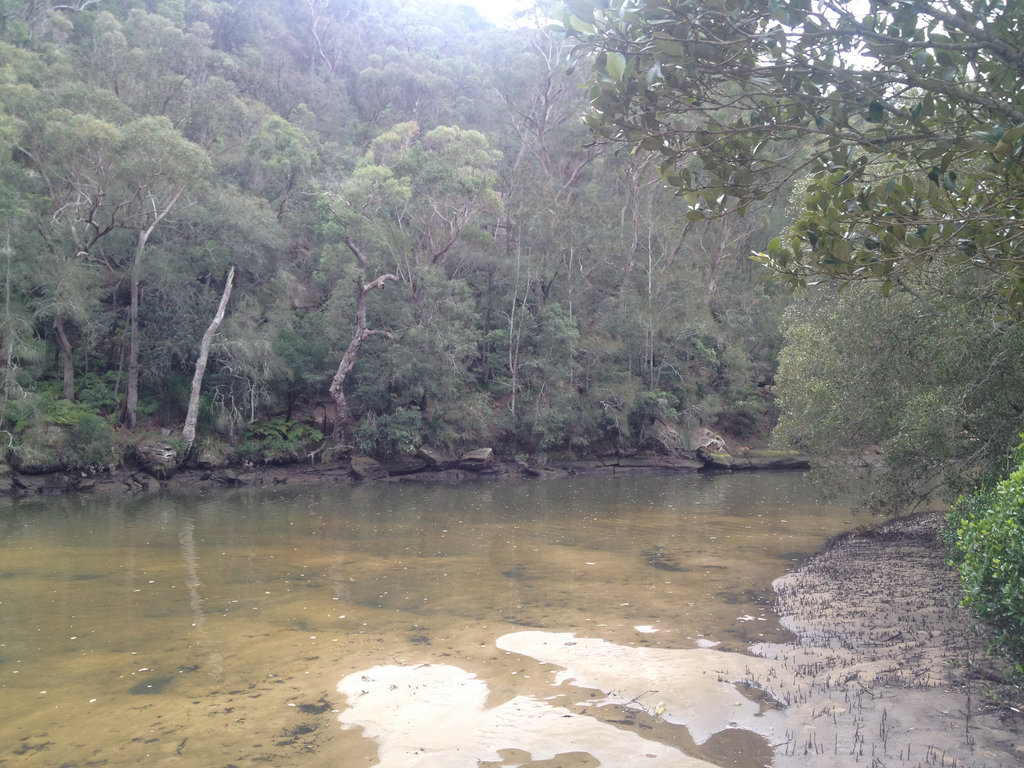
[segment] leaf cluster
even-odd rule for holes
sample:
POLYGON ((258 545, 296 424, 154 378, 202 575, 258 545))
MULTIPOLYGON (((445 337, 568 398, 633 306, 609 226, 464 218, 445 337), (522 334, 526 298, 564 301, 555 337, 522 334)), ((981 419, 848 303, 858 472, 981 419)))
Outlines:
POLYGON ((968 5, 929 0, 872 3, 867 9, 831 0, 663 0, 571 0, 562 5, 561 27, 577 43, 572 58, 590 57, 594 64, 587 123, 602 137, 663 155, 662 174, 684 197, 692 217, 713 217, 771 195, 792 179, 810 176, 802 213, 788 235, 771 241, 758 258, 794 286, 827 279, 880 281, 886 294, 908 276, 938 258, 996 274, 1010 308, 1022 308, 1024 234, 1019 226, 1024 202, 1024 63, 1020 35, 1020 11, 1016 4, 986 0, 968 5))
POLYGON ((287 463, 302 459, 323 440, 323 433, 305 424, 277 417, 248 425, 236 452, 240 458, 263 464, 287 463))
POLYGON ((964 603, 995 630, 993 641, 996 648, 1006 653, 1016 662, 1018 671, 1024 672, 1024 444, 1016 450, 1014 458, 1016 468, 1006 477, 994 485, 959 500, 950 513, 955 562, 960 574, 965 594, 964 603))

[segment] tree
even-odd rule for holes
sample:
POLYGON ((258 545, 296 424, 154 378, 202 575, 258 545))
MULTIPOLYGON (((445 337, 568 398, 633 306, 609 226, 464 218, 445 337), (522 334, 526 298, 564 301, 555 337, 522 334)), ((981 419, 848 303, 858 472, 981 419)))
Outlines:
POLYGON ((48 298, 38 302, 40 314, 51 318, 63 365, 63 394, 69 401, 75 398, 74 346, 69 324, 84 325, 88 320, 90 298, 94 291, 95 275, 82 268, 100 241, 118 228, 108 214, 117 210, 115 201, 108 199, 108 191, 116 182, 118 122, 128 118, 127 110, 109 94, 71 82, 47 82, 56 75, 39 56, 30 58, 12 49, 3 49, 5 63, 9 65, 10 77, 0 90, 0 101, 18 129, 11 142, 14 156, 36 184, 21 193, 27 198, 30 192, 45 200, 45 205, 34 206, 34 223, 52 256, 53 268, 38 276, 41 282, 52 281, 47 287, 48 298))
POLYGON ((965 4, 935 0, 875 1, 866 9, 837 0, 712 0, 696 3, 685 0, 568 0, 561 9, 562 28, 579 43, 573 54, 595 59, 587 121, 600 136, 663 155, 663 175, 685 198, 691 219, 712 218, 778 192, 789 180, 810 175, 802 213, 787 235, 768 242, 760 258, 796 287, 823 278, 880 281, 886 294, 935 259, 992 273, 1013 309, 1024 309, 1024 80, 1019 41, 1019 6, 994 0, 965 4))
MULTIPOLYGON (((401 281, 404 293, 381 319, 389 327, 401 326, 403 331, 395 364, 374 378, 382 409, 415 405, 425 412, 429 410, 428 394, 463 389, 451 382, 466 375, 466 362, 477 354, 475 339, 465 343, 465 325, 472 322, 469 293, 460 284, 467 250, 493 239, 484 229, 501 205, 494 187, 499 156, 480 132, 444 125, 422 134, 417 123, 402 123, 380 133, 348 179, 337 185, 328 196, 335 220, 332 226, 343 232, 344 249, 357 257, 356 328, 330 391, 335 398, 355 365, 355 356, 372 332, 360 324, 366 322, 366 286, 383 287, 380 277, 401 281), (369 268, 378 276, 372 280, 366 275, 369 268), (390 403, 392 391, 397 402, 390 403)), ((327 279, 343 287, 331 302, 349 309, 348 276, 327 279)), ((336 275, 341 262, 330 245, 325 250, 325 270, 336 275)), ((348 420, 348 403, 337 410, 348 420)))
POLYGON ((72 401, 75 396, 74 346, 69 325, 82 326, 89 321, 88 298, 95 300, 95 270, 84 269, 85 265, 112 268, 113 260, 99 248, 120 230, 134 234, 129 263, 131 333, 126 411, 128 424, 133 427, 138 393, 138 362, 139 340, 138 312, 143 253, 152 233, 178 203, 185 190, 196 188, 211 166, 204 151, 184 138, 166 117, 135 116, 113 93, 64 78, 59 66, 48 67, 38 58, 35 72, 6 50, 12 64, 12 76, 0 92, 4 106, 20 130, 13 142, 16 157, 38 180, 38 191, 47 200, 49 211, 38 212, 36 224, 56 262, 58 275, 46 313, 52 316, 55 336, 63 358, 63 396, 72 401), (67 292, 67 285, 78 286, 79 290, 67 292))
POLYGON ((186 191, 198 187, 209 168, 209 161, 202 149, 187 140, 173 128, 167 119, 147 117, 132 122, 122 131, 117 149, 120 195, 115 198, 117 207, 108 214, 114 226, 134 231, 135 243, 130 270, 130 337, 126 407, 126 420, 130 428, 134 428, 138 401, 140 332, 139 321, 140 288, 143 274, 143 257, 146 246, 155 229, 171 212, 186 191))
POLYGON ((246 147, 246 160, 249 164, 249 190, 267 199, 274 207, 279 222, 296 206, 296 199, 302 195, 303 188, 316 164, 316 157, 312 148, 310 139, 299 127, 277 116, 269 116, 261 127, 260 133, 251 137, 246 147))
POLYGON ((370 181, 376 178, 408 190, 401 195, 380 198, 375 203, 368 198, 358 201, 361 218, 382 235, 404 281, 416 286, 419 268, 444 266, 454 246, 468 228, 481 226, 483 217, 496 215, 500 208, 500 201, 494 188, 500 153, 490 148, 486 137, 480 132, 453 126, 440 126, 424 133, 416 122, 406 122, 394 126, 377 137, 353 177, 370 181))
POLYGON ((591 141, 579 119, 589 68, 562 77, 563 38, 538 29, 495 30, 466 7, 428 8, 395 0, 263 0, 259 3, 34 0, 0 17, 0 228, 12 241, 0 261, 11 294, 5 298, 1 353, 12 395, 8 422, 64 379, 65 393, 103 417, 149 412, 165 426, 183 422, 200 339, 214 314, 230 264, 236 271, 230 310, 209 349, 202 401, 213 425, 232 440, 235 426, 274 414, 298 419, 315 410, 340 367, 344 415, 338 422, 362 449, 397 450, 424 440, 452 451, 482 443, 532 450, 582 449, 630 424, 641 395, 662 390, 687 407, 708 400, 707 414, 749 374, 746 338, 763 334, 733 302, 731 288, 754 282, 743 233, 724 221, 707 224, 707 270, 688 234, 702 230, 680 216, 648 153, 616 154, 591 141), (384 290, 366 290, 388 274, 384 290))
POLYGON ((228 272, 223 292, 216 312, 207 330, 202 337, 191 388, 186 419, 183 429, 183 436, 186 454, 190 451, 195 440, 201 388, 207 365, 210 347, 224 317, 233 286, 235 267, 231 266, 228 272))
POLYGON ((991 644, 992 650, 1001 650, 1014 661, 1018 673, 1024 673, 1024 500, 1024 444, 1017 447, 1011 458, 1012 464, 1008 476, 968 497, 959 499, 947 516, 949 537, 952 541, 953 561, 959 571, 964 589, 964 604, 992 628, 991 644))
POLYGON ((355 366, 357 356, 364 342, 378 331, 368 329, 367 320, 366 295, 376 289, 382 289, 387 282, 399 279, 392 273, 380 275, 369 282, 364 282, 364 277, 367 266, 367 258, 347 235, 344 240, 346 246, 356 259, 359 267, 359 274, 356 280, 356 324, 352 337, 333 378, 329 390, 335 404, 334 436, 336 441, 343 442, 349 425, 349 412, 344 390, 345 380, 355 366))
POLYGON ((788 308, 784 325, 786 341, 776 379, 781 414, 775 437, 843 471, 878 450, 883 468, 871 477, 872 504, 893 511, 921 501, 940 488, 955 496, 981 477, 996 474, 1004 467, 1007 448, 1017 443, 1024 403, 1024 325, 994 323, 992 291, 960 279, 954 268, 918 275, 907 288, 882 298, 868 284, 856 284, 839 294, 821 289, 811 298, 788 308))

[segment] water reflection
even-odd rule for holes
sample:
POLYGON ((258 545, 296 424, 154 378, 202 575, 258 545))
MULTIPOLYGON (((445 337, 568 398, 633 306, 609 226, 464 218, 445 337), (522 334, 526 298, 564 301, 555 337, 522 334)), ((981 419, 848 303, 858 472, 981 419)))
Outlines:
MULTIPOLYGON (((782 633, 770 612, 768 586, 793 560, 818 548, 827 536, 857 523, 845 504, 820 506, 797 474, 609 477, 537 482, 477 483, 456 488, 385 484, 297 491, 229 492, 213 497, 86 498, 30 500, 7 506, 0 515, 0 685, 6 716, 0 724, 0 763, 54 765, 94 762, 122 765, 165 759, 200 766, 237 764, 372 765, 381 748, 359 731, 341 731, 330 709, 345 711, 349 701, 335 690, 338 680, 376 666, 447 665, 485 683, 488 710, 521 697, 550 698, 549 665, 496 647, 498 637, 525 630, 573 634, 625 647, 693 650, 706 640, 722 651, 742 651, 752 641, 777 639, 782 633)), ((694 752, 693 740, 659 716, 640 724, 641 711, 615 725, 694 752)), ((696 750, 700 759, 733 760, 740 740, 713 738, 696 750)), ((577 764, 594 759, 583 750, 577 764)))
POLYGON ((212 645, 204 627, 206 619, 203 609, 203 601, 199 591, 201 584, 198 574, 198 559, 194 536, 194 526, 191 520, 186 519, 183 523, 179 538, 182 551, 182 557, 185 567, 185 585, 188 591, 189 603, 193 618, 192 626, 197 636, 197 645, 203 652, 208 662, 211 675, 219 680, 223 678, 222 655, 212 645))

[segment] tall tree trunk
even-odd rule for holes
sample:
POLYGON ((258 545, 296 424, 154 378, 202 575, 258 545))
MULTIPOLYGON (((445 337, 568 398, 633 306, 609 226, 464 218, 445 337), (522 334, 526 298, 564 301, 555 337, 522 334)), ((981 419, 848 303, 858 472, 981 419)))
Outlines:
POLYGON ((143 255, 148 239, 158 225, 173 207, 183 191, 179 189, 161 209, 157 210, 154 202, 147 226, 139 228, 131 275, 130 322, 130 340, 126 408, 126 418, 128 427, 134 430, 136 423, 136 412, 138 400, 140 335, 139 330, 139 296, 142 273, 143 255))
POLYGON ((63 395, 65 399, 73 402, 75 397, 74 351, 65 330, 63 317, 57 316, 54 320, 54 327, 57 341, 61 354, 63 366, 63 395))
MULTIPOLYGON (((347 438, 349 415, 347 402, 344 392, 344 381, 353 368, 360 348, 365 339, 372 335, 365 325, 361 328, 358 326, 340 362, 337 370, 332 380, 329 390, 335 404, 335 413, 333 435, 337 443, 345 443, 347 438)), ((365 306, 365 294, 362 290, 363 286, 360 280, 358 304, 365 306)))
POLYGON ((5 417, 13 372, 14 350, 16 342, 16 338, 11 315, 11 260, 13 253, 10 243, 10 236, 7 232, 5 245, 0 250, 4 257, 5 263, 4 294, 4 320, 3 325, 4 337, 3 341, 4 357, 0 388, 0 424, 2 424, 5 417))
MULTIPOLYGON (((343 444, 347 441, 349 421, 348 405, 344 393, 344 381, 353 368, 359 351, 365 340, 378 332, 367 329, 366 306, 366 294, 375 289, 383 289, 386 282, 398 279, 396 275, 389 273, 378 277, 369 283, 364 283, 361 275, 356 282, 356 296, 357 302, 356 327, 351 340, 341 360, 331 383, 329 391, 335 404, 335 417, 333 436, 336 443, 343 444)), ((361 270, 361 274, 365 273, 366 258, 350 238, 346 237, 345 244, 356 258, 361 270)), ((385 333, 386 337, 391 338, 390 333, 385 333)))
POLYGON ((196 434, 196 424, 198 416, 198 408, 202 382, 207 365, 210 347, 224 317, 232 289, 235 267, 231 266, 228 273, 224 290, 214 317, 202 339, 191 388, 187 414, 183 430, 186 454, 192 449, 196 434))
POLYGON ((129 429, 134 429, 136 425, 136 412, 138 401, 139 363, 139 295, 142 271, 142 256, 149 231, 139 230, 138 239, 133 262, 130 281, 130 307, 129 311, 130 337, 126 407, 126 421, 129 429))

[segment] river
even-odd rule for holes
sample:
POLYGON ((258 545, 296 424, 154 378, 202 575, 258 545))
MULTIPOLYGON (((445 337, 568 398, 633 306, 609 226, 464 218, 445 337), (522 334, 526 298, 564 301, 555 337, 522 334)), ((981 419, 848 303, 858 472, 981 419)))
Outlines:
POLYGON ((0 766, 374 766, 699 766, 709 764, 753 768, 770 762, 771 708, 744 684, 767 672, 745 652, 749 645, 785 637, 771 610, 770 583, 839 532, 869 521, 846 500, 822 504, 801 473, 581 477, 539 481, 479 481, 456 486, 387 483, 307 489, 245 489, 204 496, 50 497, 6 502, 0 515, 0 766))

